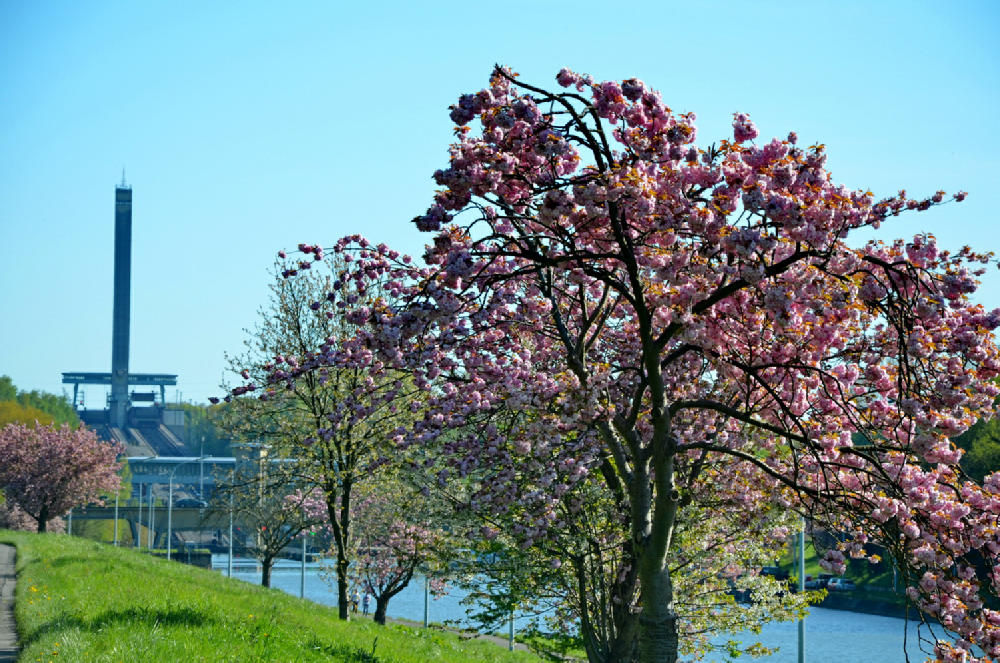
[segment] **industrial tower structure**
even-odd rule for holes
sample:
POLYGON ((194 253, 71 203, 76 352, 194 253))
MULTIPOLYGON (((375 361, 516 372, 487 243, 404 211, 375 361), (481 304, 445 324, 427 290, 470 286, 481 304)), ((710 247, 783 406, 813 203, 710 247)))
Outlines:
POLYGON ((111 373, 73 372, 63 374, 63 384, 73 384, 73 401, 82 421, 96 431, 102 439, 115 440, 127 446, 130 455, 161 455, 182 456, 186 454, 183 444, 168 426, 183 427, 183 413, 176 410, 166 413, 165 387, 177 384, 177 375, 129 373, 131 278, 132 210, 132 188, 127 184, 123 172, 122 183, 115 188, 114 276, 111 373), (78 389, 81 384, 111 385, 106 409, 83 409, 78 399, 78 389), (130 392, 130 387, 137 386, 159 387, 159 401, 155 392, 130 392), (134 402, 146 402, 148 406, 133 407, 134 402), (168 420, 165 414, 175 415, 168 420))
POLYGON ((109 403, 110 425, 120 428, 125 428, 127 422, 130 319, 130 294, 132 215, 132 189, 126 183, 123 172, 122 184, 116 187, 115 198, 114 298, 113 307, 111 395, 109 403))

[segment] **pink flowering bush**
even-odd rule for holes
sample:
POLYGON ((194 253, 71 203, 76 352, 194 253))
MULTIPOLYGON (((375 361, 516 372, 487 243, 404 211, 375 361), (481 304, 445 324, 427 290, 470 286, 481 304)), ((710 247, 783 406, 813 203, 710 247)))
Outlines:
MULTIPOLYGON (((983 599, 996 595, 1000 480, 970 483, 957 470, 960 453, 949 440, 992 413, 1000 364, 994 339, 1000 311, 986 311, 969 299, 991 254, 941 249, 931 235, 851 246, 853 233, 879 228, 899 214, 961 201, 966 193, 884 197, 835 183, 827 169, 825 146, 800 147, 796 134, 764 141, 748 115, 735 115, 732 138, 699 148, 694 113, 677 114, 640 79, 599 82, 566 69, 556 79, 565 91, 547 91, 498 67, 485 90, 462 96, 450 114, 457 130, 448 165, 433 175, 440 188, 427 212, 414 220, 418 231, 431 233, 422 266, 358 235, 343 238, 330 249, 346 262, 316 314, 342 314, 358 330, 350 343, 351 361, 404 371, 427 396, 422 418, 393 432, 400 449, 428 449, 424 464, 443 488, 460 489, 468 508, 505 525, 519 548, 540 550, 575 526, 593 484, 610 503, 623 572, 610 576, 616 603, 602 642, 581 618, 589 658, 595 661, 675 661, 684 629, 678 591, 689 568, 717 565, 717 545, 694 553, 682 535, 686 522, 711 508, 716 486, 729 496, 716 505, 728 513, 772 505, 810 517, 816 526, 848 535, 828 561, 835 568, 847 557, 865 557, 868 542, 884 546, 899 565, 913 603, 945 625, 932 654, 954 661, 979 649, 1000 656, 1000 617, 983 599), (377 298, 359 307, 339 294, 347 282, 357 291, 391 293, 392 306, 377 298)), ((579 613, 585 612, 586 583, 604 587, 601 572, 580 573, 579 613)), ((320 354, 312 366, 289 374, 289 381, 317 373, 331 360, 320 354)))
MULTIPOLYGON (((0 504, 0 528, 21 531, 37 531, 38 525, 37 521, 29 515, 15 503, 4 501, 0 504)), ((65 532, 65 521, 61 518, 56 518, 48 520, 45 531, 57 533, 65 532)))
MULTIPOLYGON (((436 595, 447 591, 443 577, 433 575, 433 569, 440 566, 445 554, 447 538, 440 526, 432 525, 426 518, 427 510, 406 487, 390 480, 384 480, 355 496, 352 511, 355 534, 353 538, 348 575, 354 585, 362 591, 371 593, 375 599, 374 622, 385 625, 388 604, 391 599, 405 589, 419 569, 429 578, 436 595), (419 523, 421 513, 426 517, 419 523)), ((326 500, 307 495, 302 501, 306 514, 321 519, 326 518, 329 512, 326 500)))
POLYGON ((9 424, 0 430, 0 485, 11 508, 16 507, 36 522, 38 532, 46 532, 49 521, 66 514, 71 508, 99 499, 102 493, 118 490, 120 479, 117 473, 122 464, 116 459, 125 451, 120 445, 101 442, 93 432, 84 428, 73 430, 68 426, 42 426, 32 429, 20 424, 9 424))

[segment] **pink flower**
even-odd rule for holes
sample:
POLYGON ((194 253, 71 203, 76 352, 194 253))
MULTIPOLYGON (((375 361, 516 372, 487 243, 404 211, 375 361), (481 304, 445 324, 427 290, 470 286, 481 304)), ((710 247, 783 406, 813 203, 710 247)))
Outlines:
POLYGON ((750 119, 748 115, 744 113, 735 113, 733 125, 735 142, 739 143, 754 139, 759 136, 759 131, 750 119))
POLYGON ((558 72, 556 79, 559 84, 563 87, 568 87, 576 84, 580 79, 579 75, 576 74, 567 68, 563 68, 558 72))

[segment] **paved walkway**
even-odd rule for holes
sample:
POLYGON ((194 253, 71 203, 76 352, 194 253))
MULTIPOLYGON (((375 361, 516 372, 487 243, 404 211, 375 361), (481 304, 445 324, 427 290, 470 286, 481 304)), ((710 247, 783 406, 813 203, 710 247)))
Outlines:
POLYGON ((0 544, 0 663, 15 663, 18 654, 17 631, 13 612, 16 581, 15 563, 16 555, 16 549, 13 545, 0 544))

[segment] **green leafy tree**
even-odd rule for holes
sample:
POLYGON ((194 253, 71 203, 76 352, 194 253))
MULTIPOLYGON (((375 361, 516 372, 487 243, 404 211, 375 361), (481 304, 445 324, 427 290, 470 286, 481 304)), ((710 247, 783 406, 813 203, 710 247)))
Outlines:
POLYGON ((182 403, 179 407, 185 414, 185 440, 190 450, 195 453, 213 456, 231 456, 232 452, 229 440, 221 425, 222 412, 227 408, 228 404, 203 405, 191 403, 182 403))
POLYGON ((8 401, 15 400, 17 396, 17 390, 9 376, 4 375, 0 377, 0 401, 8 401))
MULTIPOLYGON (((232 391, 228 409, 222 411, 223 430, 235 442, 254 442, 267 444, 273 457, 296 460, 295 486, 306 491, 315 489, 325 503, 334 543, 340 619, 349 619, 349 569, 352 559, 354 529, 352 521, 353 494, 360 484, 376 479, 395 446, 392 439, 398 428, 413 421, 419 409, 412 383, 404 376, 382 369, 354 364, 349 357, 355 349, 345 350, 344 345, 354 337, 354 329, 341 318, 317 312, 314 304, 334 288, 334 278, 304 271, 301 279, 275 278, 267 306, 260 310, 260 323, 250 334, 244 355, 230 358, 230 369, 248 382, 232 391), (336 365, 293 378, 320 355, 331 357, 336 365)), ((373 293, 352 292, 349 284, 338 285, 342 292, 362 302, 373 293)), ((284 261, 278 261, 275 271, 288 272, 284 261)), ((333 270, 344 268, 333 259, 333 270)))
POLYGON ((953 440, 957 446, 965 450, 961 463, 962 469, 972 478, 981 484, 987 475, 1000 470, 1000 419, 995 418, 990 420, 980 420, 964 433, 953 440))
POLYGON ((10 423, 20 423, 34 429, 38 424, 44 426, 54 423, 54 417, 51 415, 37 408, 23 405, 14 400, 0 402, 0 427, 4 426, 10 423))
POLYGON ((0 376, 0 403, 15 401, 23 407, 30 408, 46 413, 56 425, 69 424, 74 427, 79 425, 79 419, 74 408, 65 395, 57 395, 38 390, 26 391, 18 390, 9 376, 0 376))

